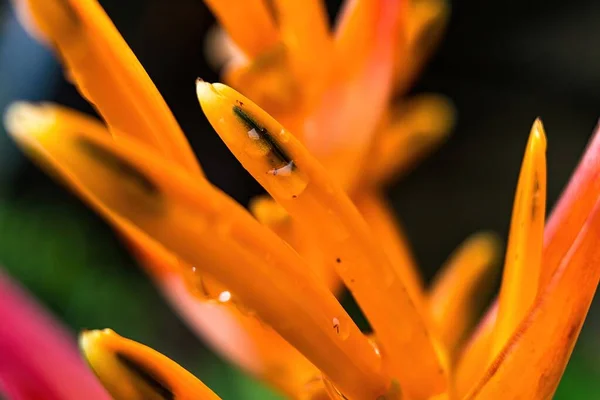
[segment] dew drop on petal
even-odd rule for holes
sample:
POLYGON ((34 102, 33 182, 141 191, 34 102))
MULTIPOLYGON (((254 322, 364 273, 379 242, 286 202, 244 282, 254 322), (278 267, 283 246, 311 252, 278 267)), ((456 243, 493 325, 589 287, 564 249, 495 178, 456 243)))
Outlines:
POLYGON ((218 301, 222 303, 225 303, 231 300, 232 296, 230 292, 228 291, 222 291, 218 296, 218 301))

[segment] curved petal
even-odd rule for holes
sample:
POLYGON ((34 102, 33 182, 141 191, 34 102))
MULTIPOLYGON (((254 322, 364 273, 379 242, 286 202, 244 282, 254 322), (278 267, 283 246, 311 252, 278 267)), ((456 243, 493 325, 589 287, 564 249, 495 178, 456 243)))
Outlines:
POLYGON ((597 202, 576 239, 561 264, 550 284, 536 302, 530 312, 489 368, 481 381, 465 399, 504 399, 508 398, 551 399, 559 383, 582 326, 600 279, 600 202, 597 202))
POLYGON ((118 335, 111 330, 106 329, 101 331, 86 331, 80 337, 80 346, 91 368, 115 400, 151 400, 176 399, 219 400, 220 398, 190 373, 170 359, 148 347, 118 335))
POLYGON ((518 182, 514 204, 501 289, 498 298, 498 311, 494 336, 494 341, 491 358, 494 359, 521 322, 536 298, 540 290, 539 284, 545 216, 546 190, 546 138, 541 121, 537 119, 532 127, 518 182))
POLYGON ((54 47, 62 62, 67 74, 85 98, 93 104, 102 116, 113 133, 125 133, 147 143, 172 160, 182 164, 193 173, 202 174, 200 167, 182 131, 168 107, 146 72, 96 0, 13 0, 18 6, 24 23, 43 32, 43 38, 54 47))

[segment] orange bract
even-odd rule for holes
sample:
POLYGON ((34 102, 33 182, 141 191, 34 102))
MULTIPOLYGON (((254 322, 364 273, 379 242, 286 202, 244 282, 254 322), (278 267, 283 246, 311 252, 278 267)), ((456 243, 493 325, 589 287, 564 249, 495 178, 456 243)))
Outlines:
MULTIPOLYGON (((393 96, 401 95, 430 52, 449 13, 444 0, 347 0, 335 28, 329 28, 323 4, 319 1, 206 1, 222 25, 224 79, 230 86, 197 81, 197 91, 202 110, 230 150, 270 195, 253 200, 249 213, 206 180, 181 131, 150 79, 95 0, 15 0, 31 25, 58 52, 74 84, 101 114, 106 125, 53 105, 14 104, 7 114, 6 124, 17 143, 43 167, 77 193, 114 226, 158 286, 188 323, 224 355, 290 398, 299 399, 463 399, 546 398, 553 395, 600 277, 598 249, 594 246, 600 228, 597 139, 557 209, 544 234, 546 176, 545 135, 540 121, 534 122, 517 187, 500 297, 472 334, 476 310, 473 303, 490 285, 499 253, 498 240, 491 234, 475 234, 452 256, 430 290, 425 290, 404 235, 382 197, 381 185, 406 170, 445 138, 455 119, 448 99, 426 94, 391 105, 393 96), (373 336, 362 333, 336 299, 343 282, 352 293, 374 329, 373 336)), ((116 398, 169 398, 217 398, 211 391, 166 357, 111 332, 90 332, 82 334, 83 351, 102 382, 116 398)))

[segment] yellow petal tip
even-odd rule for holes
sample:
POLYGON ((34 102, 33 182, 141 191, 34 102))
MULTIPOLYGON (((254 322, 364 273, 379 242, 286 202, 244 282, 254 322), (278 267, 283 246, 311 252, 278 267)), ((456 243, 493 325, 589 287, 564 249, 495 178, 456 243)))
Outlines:
POLYGON ((5 112, 4 117, 4 124, 6 129, 11 136, 20 141, 26 137, 44 132, 48 126, 52 124, 54 120, 52 114, 42 107, 26 102, 15 102, 10 105, 5 112))
POLYGON ((543 124, 543 123, 540 117, 538 117, 534 122, 531 131, 532 136, 542 145, 545 151, 547 143, 545 130, 543 124))
POLYGON ((100 330, 85 330, 80 333, 79 338, 79 346, 81 350, 85 355, 89 354, 91 349, 99 345, 102 339, 108 336, 117 335, 112 329, 107 329, 100 330))
POLYGON ((212 84, 203 80, 199 77, 196 81, 196 90, 197 96, 202 106, 203 105, 210 101, 214 99, 216 95, 220 95, 218 89, 218 85, 225 86, 221 84, 212 84))

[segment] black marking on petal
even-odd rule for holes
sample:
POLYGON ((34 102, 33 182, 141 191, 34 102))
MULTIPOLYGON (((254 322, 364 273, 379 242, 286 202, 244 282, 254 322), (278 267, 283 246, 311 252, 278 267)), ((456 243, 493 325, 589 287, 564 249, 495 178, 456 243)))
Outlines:
POLYGON ((150 372, 144 367, 140 365, 129 357, 117 352, 115 355, 116 359, 126 367, 131 372, 138 377, 152 389, 157 395, 166 400, 175 400, 175 396, 171 389, 165 384, 159 380, 150 372))
POLYGON ((290 164, 293 170, 297 167, 291 158, 285 150, 267 129, 261 125, 245 111, 241 107, 237 106, 233 106, 233 111, 236 116, 246 127, 249 131, 254 130, 258 136, 257 140, 261 140, 269 147, 270 151, 268 157, 270 157, 270 162, 275 170, 282 168, 290 164))
POLYGON ((119 174, 124 176, 132 181, 149 195, 156 196, 161 193, 158 186, 152 182, 149 178, 129 162, 121 158, 117 155, 84 137, 78 137, 76 140, 76 145, 87 154, 119 174))

